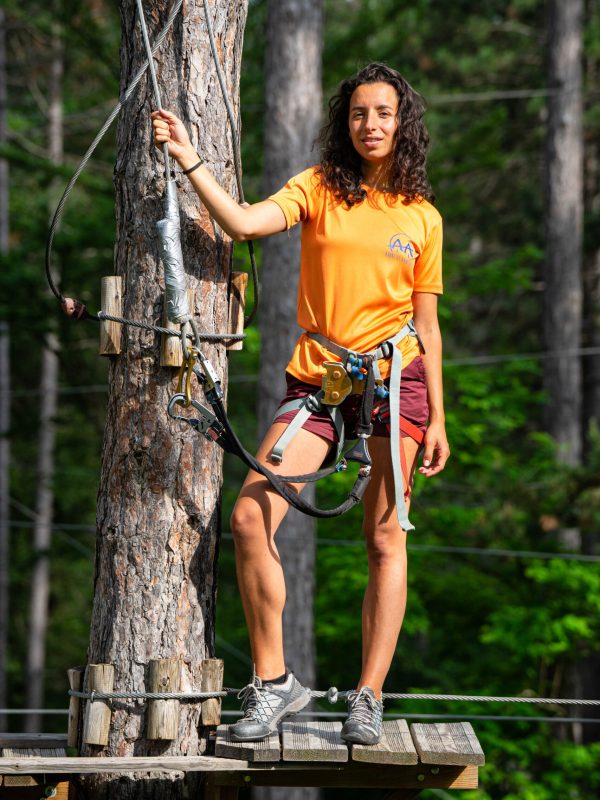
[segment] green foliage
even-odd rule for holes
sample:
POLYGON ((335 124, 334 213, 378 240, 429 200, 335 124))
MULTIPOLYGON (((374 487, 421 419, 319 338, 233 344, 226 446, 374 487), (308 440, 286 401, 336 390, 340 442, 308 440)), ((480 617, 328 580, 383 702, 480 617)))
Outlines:
MULTIPOLYGON (((410 590, 403 632, 386 689, 497 695, 571 695, 570 669, 576 662, 599 663, 600 571, 596 562, 560 560, 566 530, 579 530, 585 549, 594 550, 600 523, 600 436, 592 429, 586 469, 570 471, 557 465, 552 441, 541 431, 543 360, 531 358, 490 361, 494 356, 539 352, 543 235, 542 160, 544 128, 544 97, 503 97, 504 90, 544 90, 544 3, 539 0, 489 0, 437 3, 432 0, 325 0, 324 83, 326 97, 341 79, 371 60, 383 60, 400 69, 426 99, 431 140, 430 175, 445 222, 445 295, 439 303, 447 359, 444 372, 448 433, 453 455, 444 473, 432 480, 417 480, 411 515, 418 529, 409 536, 410 590), (508 550, 556 553, 555 559, 529 559, 497 553, 508 550)), ((79 393, 76 387, 106 384, 106 365, 94 356, 96 331, 58 318, 55 301, 47 296, 42 273, 48 217, 66 180, 118 93, 118 17, 112 5, 70 2, 22 6, 12 1, 7 6, 10 23, 10 141, 3 150, 11 169, 11 252, 0 260, 0 314, 11 326, 14 399, 11 438, 13 515, 18 523, 11 538, 11 636, 9 657, 12 706, 24 701, 20 680, 31 566, 30 536, 25 511, 34 504, 39 352, 44 333, 56 327, 61 344, 61 399, 58 421, 56 519, 62 523, 52 542, 52 615, 49 636, 47 705, 65 708, 63 669, 84 661, 91 604, 93 530, 104 412, 103 389, 79 393), (51 37, 58 31, 65 44, 65 164, 52 166, 47 154, 46 98, 51 37)), ((487 756, 479 791, 450 795, 478 800, 590 800, 600 789, 598 725, 583 726, 588 744, 575 744, 569 724, 553 725, 527 720, 474 722, 487 756)), ((316 624, 319 688, 353 686, 360 662, 360 609, 367 576, 359 508, 340 520, 323 520, 318 527, 316 624)), ((98 278, 112 262, 114 215, 111 177, 115 140, 106 138, 68 203, 56 240, 54 261, 63 290, 98 308, 98 278)), ((223 536, 220 549, 217 654, 226 659, 226 684, 240 686, 248 679, 247 636, 237 587, 228 518, 245 471, 237 460, 224 457, 223 536)), ((245 38, 241 96, 246 193, 250 202, 261 198, 264 36, 266 0, 251 0, 245 38)), ((229 354, 229 408, 233 423, 248 448, 258 443, 253 407, 260 352, 257 330, 250 327, 243 351, 229 354)), ((389 704, 387 710, 408 713, 508 714, 529 717, 566 714, 564 709, 516 705, 413 703, 389 704)), ((595 4, 588 4, 585 38, 587 73, 586 140, 597 141, 600 122, 594 77, 600 55, 600 17, 595 4)), ((599 198, 588 188, 585 248, 591 258, 599 245, 599 198)), ((340 473, 318 488, 322 505, 336 505, 354 479, 340 473)), ((234 269, 249 269, 246 247, 235 248, 234 269)), ((446 797, 449 793, 429 791, 423 798, 446 797)))

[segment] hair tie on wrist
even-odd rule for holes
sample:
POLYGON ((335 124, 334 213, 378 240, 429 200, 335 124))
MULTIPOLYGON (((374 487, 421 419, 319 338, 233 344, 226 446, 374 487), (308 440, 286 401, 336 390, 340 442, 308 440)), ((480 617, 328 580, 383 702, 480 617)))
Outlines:
POLYGON ((189 168, 187 169, 182 171, 183 176, 184 175, 188 175, 191 173, 204 163, 203 159, 200 159, 199 161, 189 168))

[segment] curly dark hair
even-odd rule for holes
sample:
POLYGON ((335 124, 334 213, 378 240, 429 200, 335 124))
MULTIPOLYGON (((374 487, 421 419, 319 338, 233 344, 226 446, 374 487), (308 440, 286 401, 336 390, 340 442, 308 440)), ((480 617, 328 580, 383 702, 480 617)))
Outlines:
POLYGON ((396 91, 398 98, 398 127, 391 159, 391 167, 386 191, 394 195, 403 194, 405 204, 424 198, 432 203, 435 199, 427 177, 425 165, 429 137, 423 121, 424 104, 421 98, 398 72, 382 63, 371 63, 353 77, 343 81, 329 103, 329 121, 320 131, 321 158, 317 172, 323 185, 332 191, 335 197, 345 203, 348 207, 362 202, 368 195, 362 185, 361 160, 352 143, 349 131, 349 109, 351 96, 357 87, 364 84, 382 82, 390 84, 396 91))

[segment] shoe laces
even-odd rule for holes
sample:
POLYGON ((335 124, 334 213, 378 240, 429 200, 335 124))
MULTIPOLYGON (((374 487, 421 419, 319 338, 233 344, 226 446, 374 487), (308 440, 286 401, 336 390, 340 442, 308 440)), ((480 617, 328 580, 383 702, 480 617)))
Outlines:
POLYGON ((248 720, 262 722, 268 722, 271 717, 276 713, 278 705, 281 705, 281 698, 277 695, 268 691, 263 688, 262 681, 258 676, 254 675, 252 682, 248 684, 238 693, 237 697, 242 700, 242 709, 244 713, 243 719, 248 720))
POLYGON ((375 698, 373 694, 367 691, 367 687, 363 687, 359 690, 349 692, 347 696, 349 707, 349 714, 353 721, 368 724, 372 724, 380 719, 382 712, 382 704, 375 698))

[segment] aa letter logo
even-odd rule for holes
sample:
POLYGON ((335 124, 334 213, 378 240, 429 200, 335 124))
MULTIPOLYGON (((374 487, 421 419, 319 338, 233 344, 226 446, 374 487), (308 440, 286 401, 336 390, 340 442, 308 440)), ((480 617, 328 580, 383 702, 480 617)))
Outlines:
POLYGON ((389 242, 386 254, 387 257, 399 259, 412 266, 417 256, 417 250, 407 235, 401 232, 393 235, 389 242))

